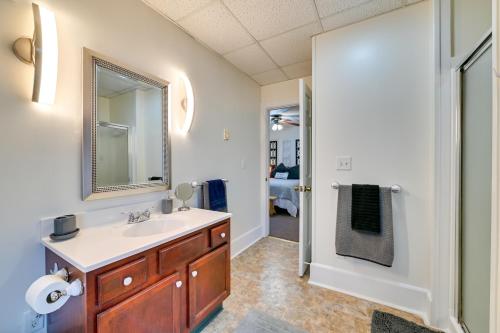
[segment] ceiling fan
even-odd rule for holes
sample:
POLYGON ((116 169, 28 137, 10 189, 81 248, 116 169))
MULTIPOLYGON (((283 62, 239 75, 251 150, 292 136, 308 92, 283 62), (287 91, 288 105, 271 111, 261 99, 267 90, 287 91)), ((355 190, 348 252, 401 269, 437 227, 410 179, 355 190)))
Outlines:
POLYGON ((284 125, 291 126, 299 126, 299 116, 298 111, 286 109, 276 110, 271 111, 270 116, 271 129, 274 131, 281 131, 284 127, 284 125))
POLYGON ((278 115, 275 115, 271 116, 271 127, 272 131, 280 131, 283 129, 283 125, 280 122, 282 121, 282 117, 279 113, 278 115))

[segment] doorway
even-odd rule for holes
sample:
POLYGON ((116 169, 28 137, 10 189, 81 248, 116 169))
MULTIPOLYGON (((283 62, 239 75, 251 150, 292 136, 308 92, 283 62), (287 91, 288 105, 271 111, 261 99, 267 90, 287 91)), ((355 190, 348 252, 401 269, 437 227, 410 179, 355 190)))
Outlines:
POLYGON ((298 270, 299 276, 303 276, 311 260, 311 236, 312 232, 311 221, 311 202, 312 158, 311 150, 312 144, 312 93, 303 80, 299 80, 299 104, 269 108, 266 115, 267 131, 266 153, 268 157, 266 161, 267 175, 267 195, 265 199, 269 214, 267 230, 270 236, 298 243, 299 251, 299 265, 298 270))
POLYGON ((459 125, 460 140, 459 205, 459 240, 458 257, 459 267, 458 320, 465 332, 478 333, 489 331, 490 298, 491 215, 492 181, 492 41, 491 34, 458 68, 460 108, 459 125))
POLYGON ((299 168, 300 162, 300 128, 299 105, 291 105, 270 109, 268 119, 269 149, 269 236, 295 242, 299 242, 299 215, 300 205, 298 192, 295 191, 295 187, 299 186, 300 178, 300 172, 299 168))

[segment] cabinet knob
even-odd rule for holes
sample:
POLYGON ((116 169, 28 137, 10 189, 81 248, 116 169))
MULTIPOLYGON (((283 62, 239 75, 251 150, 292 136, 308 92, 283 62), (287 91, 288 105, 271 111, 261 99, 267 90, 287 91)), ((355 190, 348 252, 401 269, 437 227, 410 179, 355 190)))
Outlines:
POLYGON ((222 238, 225 238, 226 236, 226 234, 224 232, 220 234, 221 239, 222 238))
POLYGON ((178 281, 177 280, 176 285, 177 288, 181 288, 183 284, 182 281, 178 281))
POLYGON ((133 279, 132 277, 128 276, 129 277, 125 277, 123 280, 123 284, 124 286, 128 286, 132 283, 133 279))
POLYGON ((198 272, 196 271, 194 271, 190 274, 192 274, 192 277, 196 277, 198 274, 198 272))

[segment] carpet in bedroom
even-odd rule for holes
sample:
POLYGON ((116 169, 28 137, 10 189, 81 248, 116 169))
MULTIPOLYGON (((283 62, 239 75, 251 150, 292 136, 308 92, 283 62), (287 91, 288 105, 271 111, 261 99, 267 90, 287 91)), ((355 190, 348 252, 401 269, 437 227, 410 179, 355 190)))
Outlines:
POLYGON ((286 213, 278 212, 278 214, 270 217, 270 236, 287 240, 297 242, 299 241, 299 218, 292 217, 286 213))

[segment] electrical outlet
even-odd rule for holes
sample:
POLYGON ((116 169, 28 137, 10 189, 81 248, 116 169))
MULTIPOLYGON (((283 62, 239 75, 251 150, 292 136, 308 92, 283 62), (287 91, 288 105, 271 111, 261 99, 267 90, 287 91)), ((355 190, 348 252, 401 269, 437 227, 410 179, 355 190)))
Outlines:
POLYGON ((339 170, 352 170, 352 158, 349 156, 337 156, 336 159, 336 169, 339 170))
POLYGON ((27 333, 37 332, 45 328, 45 315, 39 314, 35 312, 30 310, 31 311, 26 311, 24 314, 24 332, 27 333))

